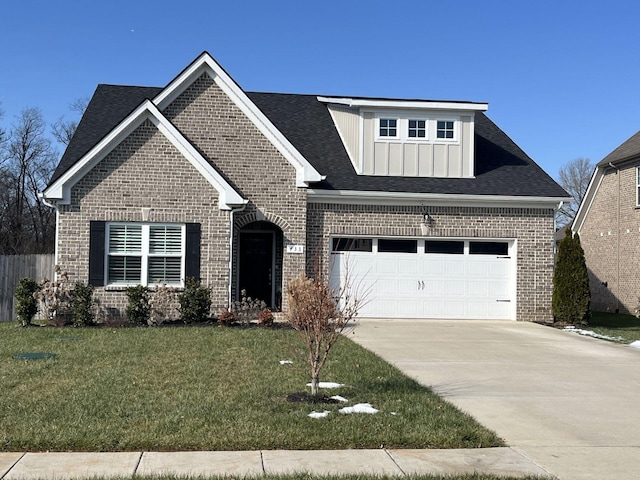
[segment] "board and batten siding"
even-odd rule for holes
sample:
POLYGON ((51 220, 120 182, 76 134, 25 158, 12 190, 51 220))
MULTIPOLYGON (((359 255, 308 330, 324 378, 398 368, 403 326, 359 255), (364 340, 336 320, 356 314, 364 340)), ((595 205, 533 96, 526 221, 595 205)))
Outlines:
POLYGON ((460 136, 458 142, 438 142, 434 140, 425 142, 376 141, 376 127, 375 114, 366 111, 363 115, 364 126, 362 174, 369 175, 411 176, 422 177, 469 177, 472 170, 472 119, 469 115, 460 117, 460 136))
POLYGON ((346 148, 347 152, 354 167, 357 171, 359 170, 360 140, 360 118, 358 109, 340 105, 328 105, 329 111, 346 148))
POLYGON ((16 319, 15 308, 15 291, 21 278, 28 277, 40 282, 45 277, 51 279, 54 274, 54 254, 35 254, 33 255, 4 255, 0 256, 0 321, 8 321, 16 319))

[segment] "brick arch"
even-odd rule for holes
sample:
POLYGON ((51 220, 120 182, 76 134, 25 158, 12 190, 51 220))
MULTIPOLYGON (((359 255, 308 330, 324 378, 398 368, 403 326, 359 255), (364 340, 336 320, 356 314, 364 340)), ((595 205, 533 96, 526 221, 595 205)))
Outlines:
POLYGON ((271 223, 279 227, 284 232, 289 232, 291 227, 288 222, 278 215, 268 212, 264 213, 260 212, 251 212, 251 213, 234 218, 234 228, 239 229, 253 222, 264 221, 271 223))

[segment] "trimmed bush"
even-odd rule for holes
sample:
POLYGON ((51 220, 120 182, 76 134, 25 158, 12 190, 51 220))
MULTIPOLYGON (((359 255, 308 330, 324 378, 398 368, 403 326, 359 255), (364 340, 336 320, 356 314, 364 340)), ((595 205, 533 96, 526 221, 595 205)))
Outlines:
POLYGON ((18 319, 23 327, 30 326, 38 310, 37 300, 35 294, 39 291, 40 287, 36 281, 30 278, 21 278, 15 292, 16 304, 15 308, 18 319))
POLYGON ((573 235, 569 228, 566 237, 560 241, 557 254, 557 261, 554 273, 554 289, 552 299, 552 305, 554 321, 581 326, 587 325, 590 315, 590 294, 588 273, 585 260, 584 252, 581 246, 578 234, 573 235))
POLYGON ((129 323, 136 325, 147 325, 149 321, 151 312, 149 301, 149 289, 141 285, 135 286, 127 287, 126 292, 128 302, 125 313, 129 323))
POLYGON ((191 277, 186 279, 184 291, 178 295, 179 309, 182 321, 186 323, 200 322, 208 320, 210 314, 211 304, 211 290, 201 285, 200 280, 191 277))
POLYGON ((71 293, 72 317, 73 325, 76 327, 93 325, 94 321, 94 316, 92 311, 93 305, 93 295, 94 287, 90 285, 86 285, 81 283, 77 283, 71 293))

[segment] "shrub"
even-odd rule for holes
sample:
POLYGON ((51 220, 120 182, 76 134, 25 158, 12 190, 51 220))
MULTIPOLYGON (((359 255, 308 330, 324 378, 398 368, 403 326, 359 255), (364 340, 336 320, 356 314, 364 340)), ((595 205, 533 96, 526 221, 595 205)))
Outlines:
POLYGON ((77 327, 82 326, 88 326, 94 323, 94 316, 92 311, 93 303, 93 295, 94 287, 90 285, 85 285, 81 283, 77 283, 71 293, 72 317, 73 325, 77 327))
POLYGON ((150 315, 149 324, 155 326, 160 325, 165 322, 176 318, 177 289, 165 285, 161 285, 152 291, 150 295, 150 315))
POLYGON ((185 288, 183 292, 178 295, 179 309, 182 321, 188 323, 204 321, 208 319, 211 306, 211 292, 209 288, 202 286, 200 280, 193 278, 187 278, 185 284, 185 288))
POLYGON ((236 313, 232 310, 223 310, 218 316, 218 324, 221 326, 230 326, 236 323, 238 320, 236 313))
POLYGON ((553 278, 554 287, 552 299, 552 305, 554 321, 582 326, 587 324, 590 317, 590 294, 588 273, 585 260, 584 252, 581 246, 578 234, 573 235, 569 228, 565 237, 558 245, 557 260, 553 278))
POLYGON ((49 322, 57 326, 64 326, 72 322, 71 288, 67 272, 63 271, 56 265, 55 270, 56 280, 51 280, 45 277, 36 296, 40 304, 40 308, 49 322))
POLYGON ((126 307, 125 313, 129 323, 137 325, 147 325, 150 317, 149 290, 146 286, 139 285, 127 287, 126 292, 128 303, 126 307))
POLYGON ((247 297, 246 290, 242 289, 241 292, 241 300, 233 302, 232 309, 236 312, 238 319, 242 325, 247 326, 251 323, 252 320, 257 320, 262 310, 266 308, 266 304, 263 300, 257 299, 252 299, 251 297, 247 297))
POLYGON ((260 313, 258 319, 258 323, 260 326, 269 327, 273 326, 274 322, 274 317, 271 310, 268 308, 264 308, 260 313))
POLYGON ((21 278, 15 292, 16 304, 15 309, 18 319, 23 327, 30 326, 38 310, 37 300, 35 296, 41 287, 39 285, 34 279, 24 277, 26 278, 21 278))

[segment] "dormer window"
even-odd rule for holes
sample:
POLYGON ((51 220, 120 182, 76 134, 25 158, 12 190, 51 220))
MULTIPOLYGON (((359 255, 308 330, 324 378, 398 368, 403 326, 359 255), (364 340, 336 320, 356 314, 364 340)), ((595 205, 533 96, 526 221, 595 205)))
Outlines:
POLYGON ((398 120, 396 119, 381 118, 379 121, 380 122, 379 129, 379 137, 397 137, 397 124, 398 120))
POLYGON ((436 135, 438 139, 455 139, 454 132, 454 121, 445 121, 437 120, 437 126, 436 135))
POLYGON ((408 124, 408 138, 426 138, 426 120, 415 120, 409 119, 408 124))

